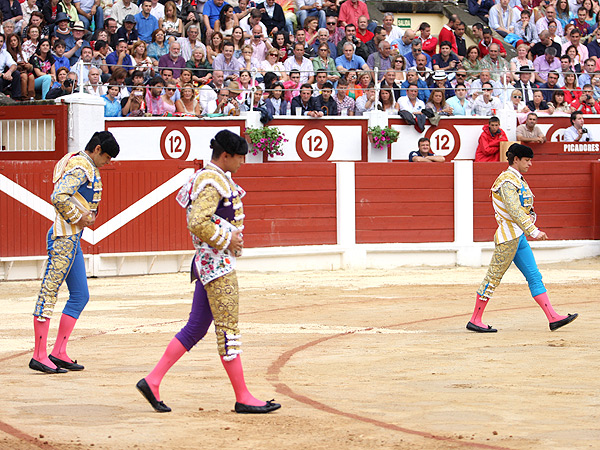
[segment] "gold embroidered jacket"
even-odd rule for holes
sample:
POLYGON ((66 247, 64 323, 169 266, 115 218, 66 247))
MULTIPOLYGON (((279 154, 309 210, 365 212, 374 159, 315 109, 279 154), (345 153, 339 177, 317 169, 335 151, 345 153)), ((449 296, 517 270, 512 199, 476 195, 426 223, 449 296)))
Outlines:
POLYGON ((76 234, 84 228, 77 224, 86 211, 97 212, 102 193, 102 184, 99 171, 92 160, 83 150, 81 152, 66 155, 55 165, 53 176, 54 190, 51 196, 51 201, 56 211, 56 217, 54 225, 54 236, 67 236, 76 234))
POLYGON ((503 243, 520 237, 523 233, 535 237, 539 234, 539 230, 535 225, 536 216, 533 208, 533 194, 523 176, 516 170, 510 167, 506 171, 502 172, 495 181, 491 189, 493 206, 495 211, 495 215, 498 225, 494 238, 495 243, 503 243))

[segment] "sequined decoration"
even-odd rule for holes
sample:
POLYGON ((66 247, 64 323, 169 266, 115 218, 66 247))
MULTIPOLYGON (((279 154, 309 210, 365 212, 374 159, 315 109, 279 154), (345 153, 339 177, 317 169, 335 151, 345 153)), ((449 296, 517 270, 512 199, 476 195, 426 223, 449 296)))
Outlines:
POLYGON ((494 252, 485 277, 477 292, 482 298, 488 300, 492 297, 496 287, 500 284, 501 279, 510 266, 517 251, 520 239, 519 238, 499 244, 496 244, 494 252))
POLYGON ((39 317, 51 318, 54 307, 56 303, 59 289, 66 278, 72 266, 82 232, 72 235, 52 238, 48 251, 49 257, 39 296, 38 297, 33 315, 39 317))
POLYGON ((239 338, 238 318, 239 306, 239 296, 237 276, 235 271, 230 273, 216 279, 205 285, 210 307, 213 315, 217 338, 217 342, 219 355, 224 356, 237 353, 239 352, 239 343, 236 338, 239 338), (230 340, 235 338, 235 344, 230 340))

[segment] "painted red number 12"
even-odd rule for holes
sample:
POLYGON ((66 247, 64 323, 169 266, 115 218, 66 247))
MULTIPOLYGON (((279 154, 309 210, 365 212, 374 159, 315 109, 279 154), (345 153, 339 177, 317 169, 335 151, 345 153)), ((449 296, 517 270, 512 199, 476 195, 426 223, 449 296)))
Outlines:
POLYGON ((449 143, 449 136, 446 134, 441 134, 443 135, 438 134, 437 136, 436 134, 437 148, 439 150, 450 150, 449 143))
POLYGON ((184 151, 181 147, 182 141, 181 136, 177 135, 175 136, 171 136, 169 137, 171 148, 171 152, 174 153, 181 153, 184 151))
POLYGON ((310 136, 308 137, 309 147, 309 152, 314 152, 312 151, 319 152, 323 152, 323 150, 321 146, 322 144, 322 137, 320 136, 310 136), (314 149, 313 147, 313 140, 314 142, 314 149))

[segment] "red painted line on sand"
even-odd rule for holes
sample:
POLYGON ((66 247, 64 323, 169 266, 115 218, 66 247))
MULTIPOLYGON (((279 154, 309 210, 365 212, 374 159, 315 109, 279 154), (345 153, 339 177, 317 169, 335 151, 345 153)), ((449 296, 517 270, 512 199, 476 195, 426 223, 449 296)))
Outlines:
MULTIPOLYGON (((297 393, 286 384, 279 380, 279 376, 281 369, 285 366, 292 356, 302 351, 326 341, 354 334, 357 331, 351 331, 314 340, 292 349, 279 356, 269 367, 267 371, 267 376, 270 381, 278 392, 316 409, 326 412, 377 426, 386 429, 419 436, 429 439, 440 441, 456 443, 466 447, 499 450, 511 450, 506 447, 497 446, 460 440, 456 438, 437 435, 423 431, 415 430, 352 413, 345 412, 322 403, 301 394, 297 393)), ((410 325, 435 320, 442 320, 465 317, 465 313, 432 318, 428 318, 384 326, 384 328, 391 328, 410 325)), ((495 310, 496 311, 502 311, 517 310, 535 308, 536 304, 524 306, 504 308, 495 310)), ((577 302, 577 304, 596 303, 593 301, 577 302)), ((361 331, 367 331, 374 328, 369 326, 361 331)))
MULTIPOLYGON (((494 450, 511 450, 506 447, 502 447, 463 441, 453 438, 435 435, 430 433, 406 428, 339 410, 302 395, 295 392, 286 384, 279 381, 279 374, 281 370, 294 354, 328 340, 353 334, 357 331, 352 331, 322 338, 307 343, 282 354, 269 368, 267 374, 276 391, 282 394, 322 411, 346 417, 386 429, 420 436, 434 440, 456 443, 464 446, 494 450)), ((4 422, 0 421, 0 430, 17 438, 30 443, 42 449, 49 450, 58 450, 49 444, 41 442, 36 438, 17 429, 4 422)), ((85 336, 74 337, 70 340, 86 339, 99 336, 127 328, 137 328, 182 322, 188 319, 179 320, 134 326, 135 327, 121 327, 105 331, 101 331, 85 336)), ((464 317, 465 313, 454 315, 423 319, 385 326, 387 328, 399 327, 434 320, 441 320, 464 317)), ((31 349, 0 358, 0 363, 29 354, 34 350, 31 349)), ((297 309, 301 306, 275 308, 268 310, 261 310, 262 313, 290 309, 297 309)), ((495 311, 503 311, 534 308, 535 304, 528 306, 499 309, 495 311)), ((592 301, 585 301, 577 304, 595 303, 592 301)), ((374 327, 366 327, 361 331, 368 331, 374 327)), ((252 314, 260 311, 252 311, 241 315, 252 314)), ((317 307, 326 305, 313 305, 317 307)))
MULTIPOLYGON (((275 388, 277 392, 287 396, 316 409, 332 414, 345 417, 385 429, 423 437, 427 439, 457 444, 462 446, 481 449, 500 450, 512 450, 506 447, 471 442, 445 436, 437 435, 423 431, 415 430, 352 413, 350 413, 337 409, 301 394, 297 393, 286 384, 279 380, 279 375, 282 369, 295 354, 329 340, 354 334, 357 331, 351 331, 317 339, 292 349, 280 355, 274 363, 270 365, 267 371, 267 377, 275 388)), ((367 330, 372 328, 365 328, 367 330)))
POLYGON ((58 450, 57 448, 46 442, 42 442, 36 438, 25 433, 19 430, 4 422, 0 421, 0 431, 13 436, 17 438, 27 442, 41 449, 48 450, 58 450))

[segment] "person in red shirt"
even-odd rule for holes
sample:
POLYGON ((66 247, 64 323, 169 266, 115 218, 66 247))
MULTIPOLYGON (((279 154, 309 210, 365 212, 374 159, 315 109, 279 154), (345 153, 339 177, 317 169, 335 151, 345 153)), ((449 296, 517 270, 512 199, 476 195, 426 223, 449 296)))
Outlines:
POLYGON ((600 103, 594 99, 593 92, 593 87, 589 84, 585 84, 583 87, 583 91, 581 95, 577 98, 571 102, 571 106, 575 111, 579 111, 585 114, 600 114, 600 103))
POLYGON ((478 146, 476 151, 475 162, 496 162, 500 160, 499 156, 500 142, 504 141, 508 141, 506 134, 500 127, 500 120, 495 115, 489 119, 488 125, 484 125, 482 134, 479 139, 478 146))
POLYGON ((366 44, 374 37, 374 33, 367 29, 368 23, 368 18, 365 16, 360 16, 358 19, 358 24, 356 32, 356 37, 360 40, 366 44))
POLYGON ((452 45, 452 50, 456 55, 458 52, 455 35, 453 31, 456 24, 460 22, 456 14, 450 16, 448 23, 444 25, 438 36, 438 42, 449 41, 452 45))
POLYGON ((437 53, 438 38, 431 36, 431 26, 427 22, 423 22, 419 27, 418 31, 420 32, 420 38, 422 42, 422 51, 432 57, 437 53))
POLYGON ((358 20, 360 16, 364 16, 368 19, 370 18, 366 3, 360 0, 346 0, 341 6, 339 12, 338 20, 340 21, 342 26, 349 24, 353 24, 358 27, 358 20))
POLYGON ((492 31, 489 27, 483 28, 483 39, 479 42, 478 46, 480 53, 481 58, 485 57, 489 52, 489 46, 493 43, 499 45, 500 49, 500 56, 504 58, 506 57, 507 53, 500 40, 492 37, 492 31))

